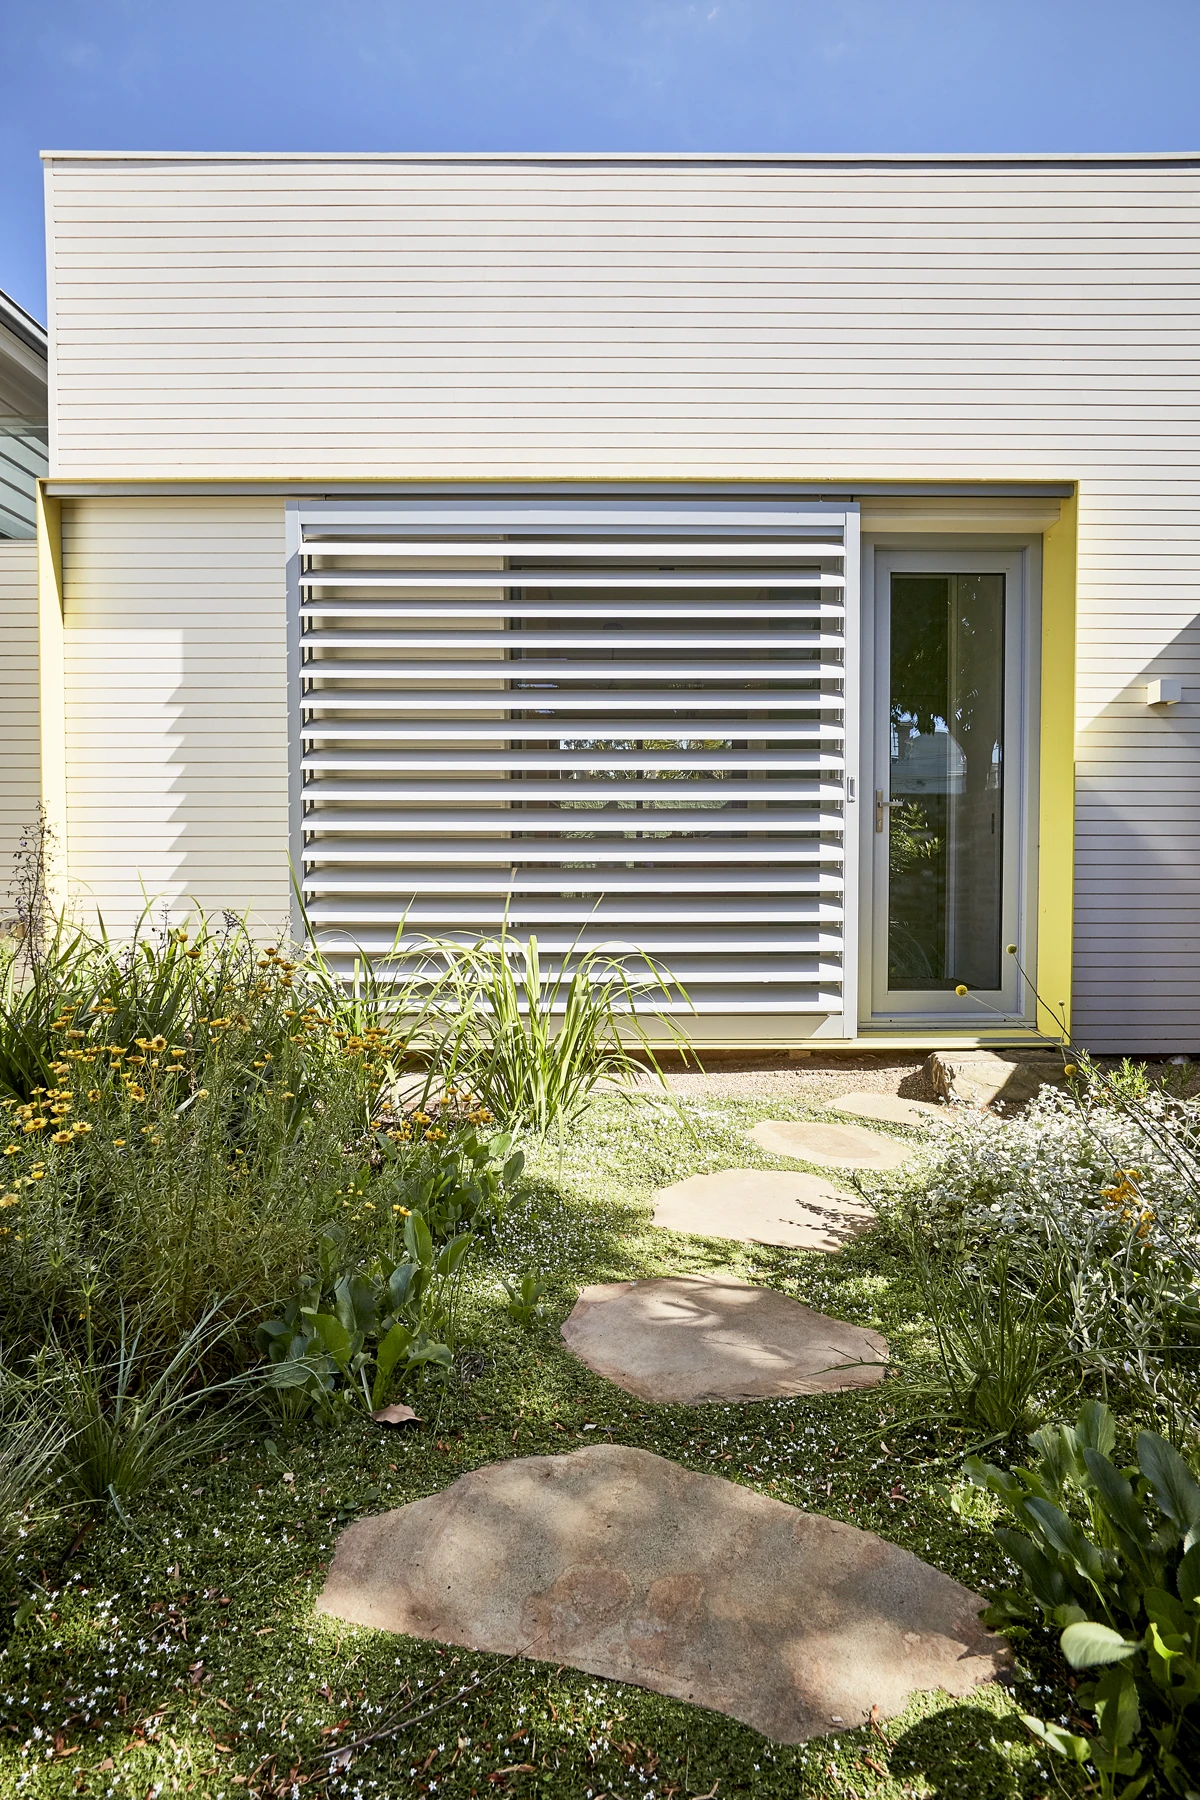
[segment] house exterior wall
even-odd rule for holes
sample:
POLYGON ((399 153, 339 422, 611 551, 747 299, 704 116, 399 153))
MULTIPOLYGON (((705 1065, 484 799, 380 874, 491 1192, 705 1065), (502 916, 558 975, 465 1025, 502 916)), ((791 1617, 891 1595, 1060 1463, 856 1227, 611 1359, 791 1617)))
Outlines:
POLYGON ((38 609, 37 550, 34 540, 0 541, 0 929, 12 915, 11 886, 15 872, 14 859, 25 831, 36 824, 40 794, 38 609))
POLYGON ((97 908, 111 931, 126 932, 149 902, 251 913, 267 929, 286 924, 289 912, 284 515, 283 501, 223 499, 77 500, 63 504, 63 681, 66 717, 66 830, 72 899, 82 914, 97 908))
POLYGON ((44 426, 41 431, 26 425, 0 422, 0 538, 28 539, 34 536, 36 483, 47 474, 48 460, 44 426))
MULTIPOLYGON (((53 474, 60 483, 193 481, 341 484, 553 480, 816 482, 853 496, 860 484, 1078 482, 1077 792, 1075 1024, 1096 1048, 1200 1048, 1197 675, 1200 485, 1196 464, 1200 161, 1183 158, 1017 161, 603 158, 97 157, 49 158, 53 474), (1144 707, 1144 683, 1158 674, 1183 677, 1185 703, 1162 717, 1144 707)), ((222 589, 246 632, 251 607, 266 632, 278 601, 266 576, 224 564, 222 589)), ((117 861, 154 837, 148 812, 117 861)), ((218 764, 207 778, 220 813, 218 764)))
POLYGON ((0 293, 0 539, 34 537, 36 483, 48 470, 47 419, 47 360, 45 338, 40 327, 6 296, 0 293))

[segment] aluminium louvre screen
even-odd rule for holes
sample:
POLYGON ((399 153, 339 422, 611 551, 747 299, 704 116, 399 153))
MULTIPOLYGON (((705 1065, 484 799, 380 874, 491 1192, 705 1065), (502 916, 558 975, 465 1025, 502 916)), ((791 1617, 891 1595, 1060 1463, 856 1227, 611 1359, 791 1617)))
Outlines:
POLYGON ((857 543, 854 508, 772 500, 496 498, 294 504, 291 533, 292 588, 298 602, 296 852, 309 921, 331 961, 418 946, 424 936, 534 935, 551 965, 574 946, 602 945, 660 960, 686 991, 674 1006, 691 1036, 712 1041, 758 1041, 817 1031, 844 1033, 847 570, 857 543))

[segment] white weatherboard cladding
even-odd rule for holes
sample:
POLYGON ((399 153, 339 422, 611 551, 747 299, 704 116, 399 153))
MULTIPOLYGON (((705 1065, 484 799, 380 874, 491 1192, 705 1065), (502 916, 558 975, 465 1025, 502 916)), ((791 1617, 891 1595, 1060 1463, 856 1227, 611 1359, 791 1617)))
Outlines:
POLYGON ((14 870, 14 856, 27 829, 36 823, 40 798, 40 755, 37 558, 35 543, 29 539, 0 541, 0 927, 12 914, 10 885, 14 870))
POLYGON ((415 948, 425 936, 535 935, 552 968, 575 946, 617 949, 636 976, 643 951, 667 968, 684 989, 655 1007, 683 1015, 700 1038, 751 1041, 847 1031, 844 990, 846 681, 855 674, 846 628, 846 588, 857 576, 856 509, 780 502, 578 500, 301 505, 293 508, 291 584, 297 599, 298 860, 308 918, 331 958, 415 948))
POLYGON ((51 304, 56 356, 55 474, 67 478, 425 481, 811 481, 851 495, 859 482, 1079 482, 1078 801, 1075 1021, 1086 1043, 1107 1050, 1200 1050, 1200 887, 1195 800, 1200 783, 1200 456, 1200 160, 864 161, 512 158, 57 158, 49 164, 51 304), (1159 717, 1143 705, 1147 680, 1182 677, 1185 701, 1159 717))
POLYGON ((64 504, 64 568, 67 831, 72 897, 80 914, 101 913, 110 931, 128 932, 149 901, 179 917, 193 904, 211 912, 247 912, 266 929, 277 929, 290 918, 284 508, 282 501, 96 499, 64 504))

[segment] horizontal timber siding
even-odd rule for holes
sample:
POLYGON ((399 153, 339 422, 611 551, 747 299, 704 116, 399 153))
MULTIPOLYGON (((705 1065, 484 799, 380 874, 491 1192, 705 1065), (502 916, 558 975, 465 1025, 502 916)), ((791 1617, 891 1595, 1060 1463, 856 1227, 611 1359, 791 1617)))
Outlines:
POLYGON ((48 465, 45 431, 6 427, 0 421, 0 539, 32 539, 35 532, 35 493, 37 480, 46 475, 48 465))
POLYGON ((1077 1025, 1096 1049, 1200 1049, 1200 885, 1193 836, 1200 779, 1198 619, 1200 510, 1200 166, 1190 162, 1026 165, 713 161, 62 158, 48 165, 56 368, 55 474, 72 479, 491 480, 543 479, 827 481, 850 493, 860 481, 1079 481, 1077 1025), (1182 675, 1185 703, 1161 715, 1143 706, 1144 683, 1154 675, 1182 675))
POLYGON ((206 911, 250 912, 269 928, 286 921, 289 912, 284 509, 281 501, 94 500, 63 506, 68 838, 72 895, 81 913, 97 910, 117 933, 129 929, 148 902, 165 902, 177 915, 194 902, 206 911))
POLYGON ((34 540, 0 541, 0 927, 14 915, 14 856, 27 829, 36 823, 40 798, 40 756, 37 555, 34 540))

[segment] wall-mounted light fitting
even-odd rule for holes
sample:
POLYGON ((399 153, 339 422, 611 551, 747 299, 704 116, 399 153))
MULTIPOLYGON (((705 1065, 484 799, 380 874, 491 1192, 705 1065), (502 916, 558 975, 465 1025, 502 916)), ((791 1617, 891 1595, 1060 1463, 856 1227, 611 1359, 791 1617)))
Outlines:
POLYGON ((1146 689, 1146 705, 1151 706, 1159 706, 1179 703, 1182 698, 1182 684, 1179 678, 1159 678, 1150 682, 1146 689))

